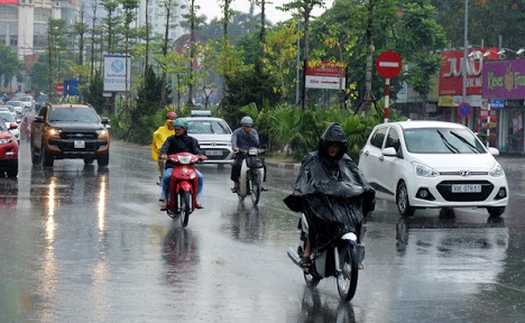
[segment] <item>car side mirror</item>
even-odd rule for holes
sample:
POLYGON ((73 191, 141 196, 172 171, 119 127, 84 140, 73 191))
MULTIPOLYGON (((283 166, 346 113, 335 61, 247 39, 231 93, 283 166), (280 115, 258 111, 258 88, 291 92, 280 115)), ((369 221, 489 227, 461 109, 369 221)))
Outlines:
POLYGON ((33 122, 39 122, 43 123, 44 121, 44 117, 42 116, 37 116, 34 120, 33 122))
POLYGON ((105 127, 106 128, 111 128, 110 123, 110 121, 108 117, 101 117, 101 122, 105 127))
POLYGON ((382 150, 382 155, 390 157, 397 157, 398 155, 396 149, 392 147, 389 147, 382 150))
POLYGON ((12 130, 19 128, 17 127, 19 126, 15 123, 10 123, 9 129, 12 130))
POLYGON ((499 150, 493 147, 488 147, 488 150, 491 155, 495 156, 499 156, 500 152, 499 154, 499 150))

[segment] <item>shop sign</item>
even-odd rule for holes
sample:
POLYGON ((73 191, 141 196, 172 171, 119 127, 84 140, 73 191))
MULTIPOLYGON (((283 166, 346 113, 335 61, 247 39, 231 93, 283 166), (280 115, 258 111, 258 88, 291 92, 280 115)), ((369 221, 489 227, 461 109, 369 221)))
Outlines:
MULTIPOLYGON (((440 70, 439 95, 463 95, 463 86, 464 52, 463 50, 455 50, 453 51, 443 51, 439 54, 442 56, 443 64, 440 70)), ((499 59, 497 53, 500 49, 492 47, 486 48, 473 48, 468 51, 469 57, 467 59, 466 95, 480 95, 482 87, 482 76, 486 60, 499 59), (483 55, 488 52, 488 56, 483 55)))
POLYGON ((525 60, 518 59, 512 60, 496 62, 488 62, 485 64, 485 68, 483 76, 483 96, 489 98, 514 99, 525 99, 525 60))

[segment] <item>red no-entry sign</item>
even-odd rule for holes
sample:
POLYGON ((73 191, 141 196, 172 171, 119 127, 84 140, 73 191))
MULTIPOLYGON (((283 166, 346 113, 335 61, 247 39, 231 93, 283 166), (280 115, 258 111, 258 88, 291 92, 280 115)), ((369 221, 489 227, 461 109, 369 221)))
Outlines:
POLYGON ((389 79, 394 77, 398 75, 401 70, 402 66, 402 62, 400 56, 396 52, 392 51, 386 51, 379 55, 376 61, 376 68, 379 74, 383 77, 389 79))
POLYGON ((59 83, 57 83, 55 87, 55 89, 59 92, 63 92, 64 88, 64 84, 61 82, 59 83))

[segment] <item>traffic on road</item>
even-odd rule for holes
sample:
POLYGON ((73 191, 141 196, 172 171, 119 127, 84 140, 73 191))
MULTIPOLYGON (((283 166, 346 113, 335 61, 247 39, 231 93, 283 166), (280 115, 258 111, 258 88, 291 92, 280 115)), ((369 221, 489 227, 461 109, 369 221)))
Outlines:
POLYGON ((288 210, 283 200, 292 190, 299 168, 267 167, 266 190, 256 206, 248 199, 241 201, 231 190, 229 166, 197 165, 206 180, 201 200, 204 209, 194 210, 188 227, 160 212, 157 164, 150 157, 149 148, 131 148, 112 145, 109 165, 86 164, 81 160, 56 160, 53 167, 31 166, 29 143, 23 139, 20 148, 20 170, 17 178, 0 178, 0 260, 0 322, 7 322, 319 322, 518 322, 525 316, 525 309, 522 305, 525 281, 522 271, 522 247, 525 242, 525 222, 522 215, 524 171, 521 157, 497 156, 508 178, 509 202, 502 217, 490 217, 485 209, 472 208, 420 210, 412 216, 400 216, 395 202, 379 200, 364 227, 365 256, 355 295, 350 302, 341 301, 335 289, 336 279, 324 279, 313 289, 306 285, 302 274, 286 255, 287 248, 298 244, 299 213, 288 210))

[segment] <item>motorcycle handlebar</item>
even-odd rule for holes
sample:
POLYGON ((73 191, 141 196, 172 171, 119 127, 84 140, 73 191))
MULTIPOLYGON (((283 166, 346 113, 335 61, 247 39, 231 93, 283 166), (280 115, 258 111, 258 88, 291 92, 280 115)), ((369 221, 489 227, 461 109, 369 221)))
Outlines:
MULTIPOLYGON (((236 155, 240 153, 245 154, 243 155, 247 155, 248 154, 248 150, 247 150, 240 149, 236 151, 235 150, 234 155, 236 155)), ((262 155, 267 153, 266 149, 261 148, 257 148, 258 152, 258 155, 262 155)))

